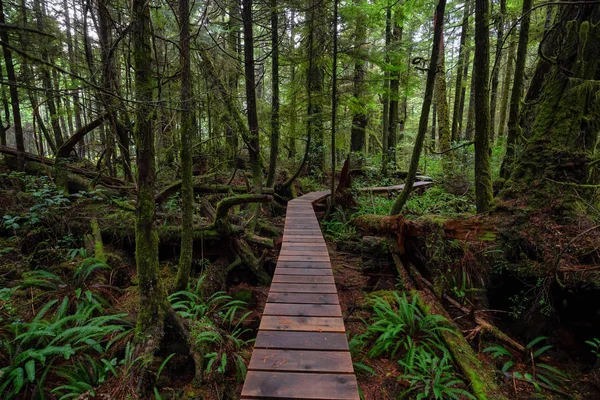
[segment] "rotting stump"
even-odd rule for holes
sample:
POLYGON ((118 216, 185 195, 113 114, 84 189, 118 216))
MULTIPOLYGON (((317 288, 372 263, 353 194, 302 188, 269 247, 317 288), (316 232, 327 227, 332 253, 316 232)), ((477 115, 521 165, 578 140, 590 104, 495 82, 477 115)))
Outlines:
POLYGON ((327 196, 330 192, 314 192, 288 202, 282 247, 254 347, 242 393, 242 399, 319 399, 358 400, 359 396, 340 306, 328 252, 312 204, 327 196))

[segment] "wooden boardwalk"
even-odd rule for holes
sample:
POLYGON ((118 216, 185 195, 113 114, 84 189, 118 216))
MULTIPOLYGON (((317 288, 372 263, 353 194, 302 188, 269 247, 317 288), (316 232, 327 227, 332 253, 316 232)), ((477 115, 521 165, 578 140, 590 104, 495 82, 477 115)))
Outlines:
POLYGON ((259 329, 242 394, 242 399, 320 399, 359 400, 358 388, 346 337, 344 324, 327 248, 312 206, 313 202, 327 196, 330 192, 314 192, 288 202, 282 247, 259 329))

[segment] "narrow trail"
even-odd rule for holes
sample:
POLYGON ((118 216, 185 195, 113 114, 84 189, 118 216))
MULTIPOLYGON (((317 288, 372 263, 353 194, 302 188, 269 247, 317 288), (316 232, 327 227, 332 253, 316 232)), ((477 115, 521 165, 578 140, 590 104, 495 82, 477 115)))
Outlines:
POLYGON ((313 192, 290 201, 287 209, 282 247, 259 329, 242 394, 242 399, 316 399, 359 400, 357 383, 345 333, 345 328, 328 252, 320 227, 313 209, 312 204, 328 196, 330 192, 313 192))

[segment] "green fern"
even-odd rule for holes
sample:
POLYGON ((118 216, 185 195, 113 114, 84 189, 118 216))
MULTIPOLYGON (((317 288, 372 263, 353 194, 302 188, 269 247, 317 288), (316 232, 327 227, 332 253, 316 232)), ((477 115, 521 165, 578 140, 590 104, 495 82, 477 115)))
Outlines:
POLYGON ((105 352, 111 336, 118 334, 124 330, 122 319, 126 314, 121 314, 106 316, 93 316, 99 306, 76 304, 74 314, 69 314, 70 304, 69 300, 66 296, 60 304, 55 300, 46 303, 29 323, 13 322, 5 327, 10 336, 0 340, 0 350, 8 355, 10 364, 0 370, 0 377, 2 381, 0 388, 0 398, 7 399, 15 398, 30 385, 37 387, 43 398, 43 392, 49 389, 44 387, 45 378, 59 360, 67 360, 78 354, 84 354, 92 350, 101 354, 105 352), (54 309, 54 314, 50 318, 46 317, 54 309))
POLYGON ((441 358, 422 347, 412 347, 406 361, 399 360, 399 364, 404 367, 405 373, 399 377, 408 381, 410 385, 409 389, 404 394, 411 394, 415 399, 458 400, 465 398, 474 399, 476 398, 464 388, 464 384, 455 372, 448 353, 444 352, 441 358))

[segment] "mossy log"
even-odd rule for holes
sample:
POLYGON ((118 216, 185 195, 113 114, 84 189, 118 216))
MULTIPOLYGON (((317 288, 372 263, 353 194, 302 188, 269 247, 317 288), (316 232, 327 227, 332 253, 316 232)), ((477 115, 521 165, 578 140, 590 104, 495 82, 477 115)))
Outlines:
POLYGON ((252 272, 254 273, 260 284, 267 285, 271 282, 271 278, 262 267, 260 262, 254 255, 248 244, 245 240, 241 239, 234 239, 235 247, 235 252, 245 265, 249 267, 252 272))
MULTIPOLYGON (((47 166, 54 166, 55 162, 54 158, 42 157, 26 152, 21 153, 15 149, 5 146, 0 146, 0 153, 1 153, 17 157, 18 156, 22 156, 26 161, 30 161, 47 166)), ((108 188, 120 190, 123 189, 133 189, 133 186, 120 179, 106 176, 100 176, 98 183, 108 188)), ((66 169, 73 174, 79 175, 90 179, 94 179, 98 177, 98 172, 68 164, 66 164, 66 169)), ((74 178, 68 177, 70 189, 74 178)), ((87 182, 84 190, 89 187, 89 182, 87 182)), ((52 173, 48 168, 44 173, 52 173)))
POLYGON ((494 372, 490 367, 480 361, 477 356, 452 319, 438 301, 433 294, 428 291, 412 291, 413 295, 418 295, 418 305, 424 313, 440 315, 444 317, 446 325, 457 332, 442 331, 440 334, 444 342, 463 374, 470 384, 470 390, 478 400, 496 400, 507 399, 502 393, 495 381, 494 372))
POLYGON ((486 222, 484 219, 477 217, 462 219, 450 219, 438 216, 424 216, 416 220, 408 220, 402 215, 386 216, 367 214, 357 217, 352 221, 353 225, 363 232, 376 235, 394 235, 396 236, 400 254, 404 254, 404 245, 406 238, 413 237, 422 237, 434 229, 441 229, 446 238, 467 241, 494 240, 496 236, 496 231, 494 226, 486 222))

